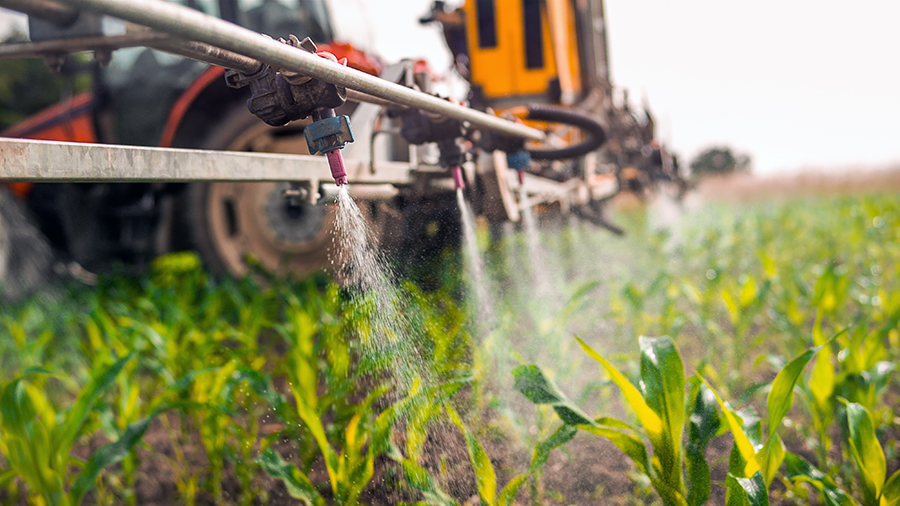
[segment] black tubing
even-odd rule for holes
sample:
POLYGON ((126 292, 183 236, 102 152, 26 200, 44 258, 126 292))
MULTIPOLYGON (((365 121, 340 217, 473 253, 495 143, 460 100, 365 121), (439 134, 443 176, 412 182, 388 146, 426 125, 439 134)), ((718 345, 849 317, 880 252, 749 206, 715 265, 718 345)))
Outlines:
POLYGON ((599 148, 606 140, 606 133, 603 126, 595 116, 579 111, 543 104, 532 104, 527 106, 528 112, 527 119, 565 124, 577 127, 589 134, 588 138, 580 143, 562 148, 550 149, 533 149, 529 150, 531 157, 538 160, 555 160, 575 158, 581 157, 599 148))

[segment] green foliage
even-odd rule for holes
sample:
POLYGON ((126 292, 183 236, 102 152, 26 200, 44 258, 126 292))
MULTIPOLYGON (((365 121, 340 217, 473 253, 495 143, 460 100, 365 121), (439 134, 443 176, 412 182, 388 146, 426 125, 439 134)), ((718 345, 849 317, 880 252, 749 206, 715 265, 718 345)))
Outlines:
MULTIPOLYGON (((52 413, 27 424, 37 445, 50 417, 59 434, 78 399, 90 406, 69 450, 62 487, 48 486, 50 498, 81 494, 95 504, 136 504, 149 459, 169 467, 181 503, 253 504, 267 501, 272 476, 301 501, 312 504, 351 502, 387 466, 386 483, 407 502, 453 505, 467 500, 448 481, 466 472, 483 504, 510 504, 528 493, 532 503, 578 503, 547 486, 556 469, 543 469, 552 451, 582 432, 607 438, 632 459, 642 477, 634 501, 657 487, 666 502, 703 505, 724 488, 729 504, 764 504, 767 485, 782 472, 788 488, 772 487, 772 501, 853 505, 880 494, 882 504, 891 504, 900 481, 895 475, 900 304, 900 204, 895 195, 823 198, 765 206, 723 206, 689 219, 679 244, 663 233, 635 233, 619 242, 575 228, 541 235, 542 247, 559 247, 578 269, 597 265, 594 279, 562 261, 540 265, 566 271, 550 283, 554 297, 538 294, 514 257, 504 286, 526 286, 497 302, 497 326, 480 336, 455 295, 460 287, 452 269, 439 273, 448 284, 429 293, 404 283, 398 291, 405 313, 415 316, 413 333, 398 332, 389 353, 374 354, 365 340, 373 336, 370 301, 353 299, 322 278, 303 282, 212 279, 190 253, 161 258, 146 278, 105 277, 96 288, 65 287, 61 300, 37 299, 0 308, 0 388, 19 381, 21 410, 52 413), (431 434, 458 430, 468 462, 454 467, 429 459, 431 434), (516 388, 542 408, 514 413, 503 380, 514 365, 542 363, 515 369, 516 388), (399 363, 391 357, 408 341, 421 356, 403 382, 389 379, 399 363), (131 353, 132 357, 94 400, 82 394, 97 375, 131 353), (729 430, 736 442, 726 463, 706 459, 709 442, 729 430), (488 465, 496 444, 533 451, 530 461, 488 465), (628 414, 623 420, 586 414, 606 411, 620 399, 628 414), (641 339, 639 355, 631 335, 669 335, 673 340, 641 339), (598 345, 581 353, 572 333, 598 345), (878 438, 886 469, 882 475, 873 438, 878 438), (154 448, 139 442, 144 429, 151 432, 154 448), (596 360, 605 374, 584 374, 596 360), (223 483, 238 483, 233 496, 223 483)), ((50 504, 32 484, 44 479, 8 456, 0 446, 0 496, 38 504, 50 504)), ((575 457, 561 450, 560 461, 575 457)))
POLYGON ((539 471, 548 460, 550 452, 568 442, 576 435, 577 429, 572 425, 567 424, 560 427, 551 435, 537 444, 533 452, 531 463, 526 471, 512 478, 498 493, 496 473, 487 454, 478 440, 467 428, 458 413, 448 404, 446 408, 451 420, 460 430, 464 436, 469 457, 476 476, 476 484, 482 503, 488 506, 512 506, 519 489, 525 484, 527 479, 539 471))
POLYGON ((723 174, 728 174, 738 172, 747 172, 750 167, 751 159, 749 155, 743 154, 735 154, 730 147, 724 146, 716 146, 708 148, 699 154, 690 162, 690 166, 692 175, 697 176, 723 174))
POLYGON ((710 481, 708 466, 697 465, 695 457, 702 454, 711 437, 718 428, 715 410, 709 410, 704 396, 697 391, 699 402, 695 399, 690 415, 685 412, 686 381, 680 356, 669 338, 645 338, 641 337, 641 388, 636 387, 610 363, 583 342, 579 342, 589 356, 597 360, 620 390, 637 418, 653 449, 653 455, 651 459, 636 429, 624 422, 609 418, 591 419, 581 413, 537 367, 521 366, 514 370, 517 387, 528 399, 537 404, 551 404, 565 424, 607 438, 633 460, 638 470, 647 476, 666 505, 687 505, 688 496, 695 502, 689 504, 704 504, 708 498, 710 481), (682 434, 685 420, 690 416, 697 424, 688 432, 695 438, 690 441, 692 459, 688 469, 694 472, 686 480, 684 476, 682 454, 682 434))
POLYGON ((101 471, 105 468, 121 461, 140 440, 153 416, 128 426, 119 439, 96 450, 85 463, 71 456, 71 451, 90 414, 104 392, 112 383, 132 357, 128 355, 109 366, 95 370, 92 378, 68 409, 60 410, 52 405, 40 383, 46 383, 46 371, 31 371, 3 386, 0 398, 0 453, 10 466, 4 474, 20 476, 28 485, 30 499, 35 503, 56 506, 78 506, 84 496, 94 485, 101 471), (81 469, 77 475, 72 475, 72 466, 81 469), (28 381, 29 377, 36 378, 38 383, 28 381))
POLYGON ((729 505, 768 504, 767 490, 785 456, 784 446, 776 431, 793 403, 793 390, 804 368, 825 345, 808 350, 788 363, 773 380, 768 397, 768 432, 764 443, 752 428, 762 429, 758 419, 745 416, 743 420, 702 378, 686 379, 681 358, 671 339, 641 337, 640 380, 637 387, 608 361, 578 338, 584 351, 597 361, 616 385, 637 419, 652 449, 652 458, 638 435, 639 431, 625 422, 605 417, 592 420, 582 413, 538 367, 531 365, 520 366, 514 370, 517 389, 534 404, 550 404, 566 426, 571 426, 606 438, 631 458, 638 470, 647 477, 666 505, 704 505, 710 497, 710 470, 704 454, 706 447, 720 429, 721 419, 716 409, 716 403, 721 408, 726 428, 732 432, 734 443, 726 486, 729 505), (682 438, 686 421, 688 436, 686 446, 682 438))
POLYGON ((846 405, 846 425, 848 430, 844 441, 856 467, 857 473, 855 482, 859 484, 856 500, 838 486, 833 479, 820 471, 798 455, 789 454, 787 458, 787 470, 786 477, 793 482, 810 484, 820 492, 828 506, 894 506, 900 503, 900 469, 887 478, 885 455, 875 433, 875 427, 869 412, 863 405, 844 401, 846 405))

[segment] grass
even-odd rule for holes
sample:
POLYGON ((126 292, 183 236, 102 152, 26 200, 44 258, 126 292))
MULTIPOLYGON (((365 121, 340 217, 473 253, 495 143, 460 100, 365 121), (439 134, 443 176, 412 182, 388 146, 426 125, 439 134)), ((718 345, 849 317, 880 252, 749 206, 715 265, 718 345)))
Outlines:
MULTIPOLYGON (((900 202, 892 195, 870 194, 751 204, 713 204, 683 217, 677 230, 656 231, 642 209, 619 212, 631 234, 622 240, 581 225, 541 229, 539 251, 530 251, 522 234, 510 236, 486 253, 498 301, 493 322, 474 322, 456 294, 465 288, 453 261, 441 275, 442 285, 426 293, 407 282, 397 290, 415 319, 415 350, 425 381, 395 381, 391 357, 373 356, 361 342, 371 327, 364 305, 321 277, 303 281, 212 279, 191 254, 162 257, 144 278, 107 276, 94 288, 72 286, 53 299, 39 297, 0 309, 0 426, 0 498, 14 504, 113 504, 146 502, 145 484, 160 479, 147 470, 165 468, 177 496, 165 499, 186 504, 254 504, 281 496, 307 504, 401 503, 460 504, 477 495, 484 504, 589 504, 611 488, 565 443, 576 436, 549 405, 532 405, 517 391, 512 369, 532 363, 589 422, 573 424, 594 427, 597 413, 631 427, 642 426, 616 389, 628 383, 640 387, 646 359, 636 352, 638 336, 670 336, 644 343, 671 343, 682 369, 682 394, 669 397, 709 417, 733 417, 730 429, 744 432, 751 446, 770 440, 763 454, 744 454, 744 460, 782 454, 785 465, 763 465, 769 501, 782 504, 827 499, 830 489, 868 504, 894 489, 900 420, 897 369, 900 350, 900 202), (728 405, 697 401, 701 382, 684 378, 702 377, 728 405), (773 423, 771 393, 778 387, 797 401, 777 408, 773 423), (574 336, 614 368, 603 369, 585 353, 574 336), (797 387, 774 378, 787 368, 796 373, 797 387), (770 413, 766 439, 754 410, 770 413), (859 473, 874 466, 879 476, 860 484, 859 473), (820 351, 799 365, 790 361, 813 347, 820 351), (881 474, 876 444, 888 464, 881 474)), ((726 488, 755 485, 707 449, 711 503, 724 502, 726 488)), ((629 441, 667 448, 681 460, 693 446, 679 448, 682 423, 689 436, 691 411, 672 419, 667 446, 635 431, 629 441)), ((682 491, 686 483, 673 459, 653 476, 682 491)), ((637 501, 650 485, 633 473, 616 477, 637 501)), ((653 393, 642 393, 653 411, 653 393)), ((593 432, 618 438, 605 427, 593 432)))

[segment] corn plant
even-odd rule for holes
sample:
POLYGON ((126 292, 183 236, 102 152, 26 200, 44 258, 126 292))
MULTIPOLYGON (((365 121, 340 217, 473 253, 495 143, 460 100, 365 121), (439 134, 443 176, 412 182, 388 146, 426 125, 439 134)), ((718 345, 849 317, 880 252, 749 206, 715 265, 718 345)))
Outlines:
POLYGON ((876 437, 876 431, 869 411, 862 405, 844 401, 846 406, 846 423, 848 430, 844 441, 855 464, 858 474, 854 482, 859 483, 856 499, 836 484, 833 478, 819 470, 800 456, 790 453, 786 457, 787 469, 786 478, 793 482, 809 484, 820 492, 827 506, 900 506, 900 470, 888 477, 886 471, 886 459, 880 443, 876 437))
POLYGON ((449 400, 465 383, 456 381, 423 390, 393 406, 379 417, 382 422, 382 429, 387 429, 386 423, 396 423, 402 419, 406 424, 405 429, 395 430, 404 442, 403 449, 391 438, 381 440, 388 443, 387 455, 400 464, 408 485, 414 490, 422 494, 426 504, 444 506, 460 506, 459 502, 440 488, 439 480, 419 464, 418 459, 422 454, 430 425, 447 417, 462 433, 475 480, 477 491, 482 504, 488 506, 512 506, 518 493, 527 480, 541 469, 547 461, 552 450, 570 441, 578 430, 574 427, 565 425, 557 429, 552 435, 538 443, 534 451, 530 465, 525 471, 512 478, 505 486, 498 490, 498 482, 496 472, 484 448, 449 400))
MULTIPOLYGON (((896 328, 897 320, 892 318, 887 323, 874 327, 863 320, 834 340, 840 350, 835 354, 831 345, 825 346, 818 355, 809 380, 800 389, 802 400, 812 419, 812 425, 800 427, 800 431, 806 436, 816 453, 816 464, 830 473, 838 471, 836 467, 829 462, 827 449, 832 446, 832 437, 829 428, 843 409, 842 398, 861 405, 876 417, 879 426, 883 420, 889 419, 890 407, 885 405, 881 400, 890 383, 890 377, 898 368, 897 362, 888 360, 890 352, 886 343, 888 334, 896 328)), ((814 325, 813 338, 815 344, 822 345, 827 342, 822 329, 822 316, 820 312, 814 325)), ((894 318, 900 317, 899 312, 894 318)))
POLYGON ((535 404, 550 404, 565 424, 606 438, 631 458, 640 473, 645 474, 665 505, 694 506, 705 504, 710 496, 710 470, 704 454, 706 447, 722 426, 732 432, 735 442, 726 483, 729 505, 752 504, 767 504, 766 491, 783 459, 784 447, 776 431, 792 403, 794 387, 804 367, 820 348, 812 349, 792 361, 776 376, 768 397, 769 417, 767 441, 752 442, 744 422, 715 392, 702 378, 685 379, 682 360, 670 338, 641 338, 640 383, 638 388, 604 358, 582 341, 578 340, 587 354, 599 362, 611 379, 619 388, 626 402, 632 410, 653 450, 652 458, 636 428, 622 421, 606 417, 592 419, 579 410, 536 366, 520 366, 514 370, 518 390, 535 404), (687 444, 682 443, 687 423, 687 444), (722 409, 722 417, 717 413, 716 404, 722 409), (686 391, 691 393, 687 403, 686 391))
POLYGON ((698 387, 693 389, 692 413, 686 413, 686 383, 681 358, 669 339, 641 338, 641 366, 643 391, 639 390, 606 360, 580 340, 580 344, 591 357, 600 362, 637 416, 654 450, 654 455, 651 459, 637 429, 624 422, 608 417, 592 419, 575 406, 536 366, 520 366, 513 371, 518 390, 535 404, 551 404, 564 424, 606 438, 632 459, 639 472, 647 477, 666 505, 702 505, 709 499, 711 478, 702 453, 720 426, 714 401, 698 387), (683 451, 682 438, 685 421, 691 419, 689 452, 683 451), (682 467, 686 462, 689 475, 686 480, 682 467))
POLYGON ((103 469, 122 460, 140 440, 153 417, 149 417, 128 426, 118 439, 96 450, 85 463, 70 455, 70 451, 100 397, 133 356, 129 355, 117 361, 108 367, 97 371, 69 409, 61 411, 52 405, 45 392, 33 378, 47 375, 46 371, 34 370, 4 386, 0 400, 0 450, 10 467, 0 474, 0 481, 8 482, 18 476, 28 485, 30 500, 36 504, 51 506, 77 506, 94 484, 103 469), (72 467, 80 469, 76 476, 72 474, 72 467))
MULTIPOLYGON (((744 504, 740 497, 743 493, 738 486, 749 492, 748 483, 740 480, 749 478, 754 481, 753 486, 765 490, 770 486, 785 457, 785 447, 777 431, 792 405, 794 397, 793 391, 804 369, 815 356, 844 333, 842 331, 821 345, 807 350, 792 360, 780 370, 772 382, 767 398, 767 426, 765 430, 758 417, 750 410, 742 417, 737 413, 711 389, 721 409, 726 423, 734 438, 734 443, 729 464, 729 476, 735 479, 727 481, 728 491, 727 502, 728 506, 744 504)), ((703 384, 710 385, 702 377, 703 384)))
POLYGON ((310 504, 324 504, 328 495, 336 505, 356 504, 360 495, 373 476, 375 457, 386 450, 384 439, 391 425, 390 414, 378 414, 375 407, 389 390, 388 386, 374 379, 367 394, 361 393, 360 376, 352 373, 352 350, 340 328, 316 323, 297 301, 288 308, 288 323, 278 329, 290 346, 283 369, 294 404, 290 406, 263 376, 256 376, 252 385, 272 406, 288 427, 287 432, 296 435, 300 447, 300 466, 285 462, 279 454, 265 443, 257 462, 271 476, 284 482, 292 496, 310 504), (331 492, 324 495, 308 477, 318 453, 325 465, 331 492))

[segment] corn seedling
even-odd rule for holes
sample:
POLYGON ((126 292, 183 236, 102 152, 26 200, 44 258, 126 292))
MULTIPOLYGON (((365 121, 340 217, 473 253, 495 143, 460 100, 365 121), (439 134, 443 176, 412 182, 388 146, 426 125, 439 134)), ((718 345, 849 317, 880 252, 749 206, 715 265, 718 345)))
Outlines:
POLYGON ((790 453, 786 455, 787 470, 786 477, 793 482, 809 484, 819 491, 827 506, 897 506, 900 502, 900 470, 887 478, 885 455, 877 438, 874 424, 868 410, 861 404, 845 402, 846 408, 847 435, 844 441, 855 465, 858 473, 853 481, 858 484, 858 492, 855 499, 846 491, 840 488, 831 477, 820 471, 800 456, 790 453))
POLYGON ((152 420, 152 416, 128 426, 117 441, 101 447, 93 453, 87 461, 79 461, 69 453, 102 393, 114 380, 132 356, 128 355, 105 369, 98 370, 68 410, 58 411, 49 401, 43 389, 27 378, 45 375, 44 371, 34 371, 5 385, 0 400, 0 426, 3 430, 0 436, 0 450, 10 467, 0 475, 0 481, 6 481, 18 476, 28 485, 30 498, 35 504, 51 506, 77 506, 94 484, 103 469, 122 460, 140 440, 152 420), (77 476, 71 473, 73 467, 79 469, 77 476))
POLYGON ((641 338, 640 387, 634 385, 608 361, 579 339, 586 353, 599 362, 614 383, 619 387, 626 402, 634 413, 653 451, 652 458, 635 427, 613 418, 591 419, 577 408, 536 366, 521 366, 514 370, 518 390, 534 403, 551 405, 565 424, 608 439, 632 459, 639 472, 645 475, 666 505, 695 506, 707 503, 710 495, 710 470, 704 454, 705 449, 722 425, 733 433, 735 442, 726 483, 729 505, 752 504, 767 504, 766 491, 784 457, 784 447, 776 431, 792 403, 794 387, 804 367, 821 347, 809 350, 789 363, 774 379, 768 398, 768 438, 763 442, 748 435, 746 424, 703 379, 686 381, 681 357, 669 338, 641 338), (682 443, 687 422, 687 445, 682 443), (691 403, 686 402, 686 389, 690 392, 691 403), (716 403, 722 409, 721 419, 716 409, 716 403))

